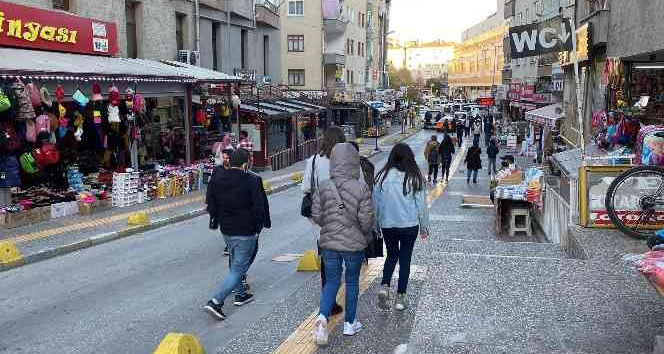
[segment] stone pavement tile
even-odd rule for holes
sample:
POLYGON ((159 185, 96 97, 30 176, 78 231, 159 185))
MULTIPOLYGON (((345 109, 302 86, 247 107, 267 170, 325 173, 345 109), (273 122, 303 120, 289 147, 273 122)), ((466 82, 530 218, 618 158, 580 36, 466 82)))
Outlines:
POLYGON ((604 267, 573 260, 498 258, 449 255, 428 265, 428 269, 440 269, 444 271, 429 273, 429 278, 422 290, 411 341, 416 353, 452 352, 449 347, 464 345, 471 349, 467 352, 488 353, 545 353, 556 352, 619 353, 630 346, 636 352, 647 350, 646 344, 662 327, 664 309, 657 305, 658 298, 637 274, 627 273, 614 275, 607 273, 604 267), (620 340, 600 341, 583 346, 585 334, 572 329, 571 324, 585 323, 596 332, 606 331, 620 336, 620 340), (629 329, 621 332, 617 331, 621 322, 629 329))
POLYGON ((520 242, 483 241, 475 240, 453 239, 450 240, 446 239, 434 240, 432 239, 428 241, 435 245, 422 255, 434 259, 441 258, 450 253, 459 253, 476 255, 481 256, 522 257, 530 257, 557 258, 562 259, 567 258, 566 253, 560 249, 558 245, 547 243, 520 242))

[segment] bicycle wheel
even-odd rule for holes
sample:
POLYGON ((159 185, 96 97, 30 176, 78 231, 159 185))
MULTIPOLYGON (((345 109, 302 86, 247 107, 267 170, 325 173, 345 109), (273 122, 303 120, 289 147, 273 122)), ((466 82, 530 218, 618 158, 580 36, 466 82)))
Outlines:
POLYGON ((644 239, 652 235, 659 229, 664 228, 664 169, 653 166, 640 166, 623 172, 615 178, 608 188, 605 200, 605 205, 609 218, 620 231, 633 238, 644 239))

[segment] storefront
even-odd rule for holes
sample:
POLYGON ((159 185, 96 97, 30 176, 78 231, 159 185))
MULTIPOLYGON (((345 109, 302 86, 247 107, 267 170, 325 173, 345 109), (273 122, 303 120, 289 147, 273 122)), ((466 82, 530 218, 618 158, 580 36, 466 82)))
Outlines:
POLYGON ((351 103, 337 103, 329 105, 328 113, 328 117, 330 124, 336 126, 345 126, 349 136, 356 138, 362 137, 366 131, 368 135, 369 128, 373 125, 368 118, 368 106, 362 102, 355 102, 351 103))

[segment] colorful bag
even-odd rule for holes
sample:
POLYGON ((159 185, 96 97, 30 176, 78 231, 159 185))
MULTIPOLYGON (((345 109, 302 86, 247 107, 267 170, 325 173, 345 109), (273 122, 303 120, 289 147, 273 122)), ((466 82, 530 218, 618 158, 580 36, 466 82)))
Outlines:
POLYGON ((12 106, 10 98, 7 92, 6 93, 2 87, 0 87, 0 112, 4 112, 10 109, 12 106))
POLYGON ((0 188, 8 188, 20 186, 21 182, 20 177, 20 169, 18 161, 15 155, 6 155, 0 157, 0 188))
POLYGON ((26 91, 26 88, 22 81, 17 80, 12 86, 16 100, 16 120, 23 121, 23 120, 34 119, 36 116, 34 108, 28 95, 26 91))
POLYGON ((48 166, 57 164, 60 160, 59 153, 57 149, 54 145, 49 143, 44 143, 41 148, 38 148, 33 151, 33 155, 37 163, 41 167, 48 166))
POLYGON ((28 174, 34 174, 40 171, 36 161, 34 157, 31 153, 23 153, 19 158, 19 162, 23 171, 27 173, 28 174))
POLYGON ((19 138, 13 122, 0 122, 0 135, 3 135, 0 139, 0 153, 11 153, 20 150, 21 146, 21 142, 19 138))
POLYGON ((36 142, 37 138, 37 131, 35 122, 32 120, 27 120, 26 122, 25 120, 26 132, 26 141, 33 143, 36 142))
POLYGON ((637 145, 636 152, 639 162, 644 165, 649 165, 664 166, 664 125, 655 125, 642 128, 639 133, 637 139, 637 145))
POLYGON ((26 92, 28 96, 33 107, 39 107, 43 104, 42 103, 40 92, 36 85, 35 84, 31 82, 26 85, 26 92))

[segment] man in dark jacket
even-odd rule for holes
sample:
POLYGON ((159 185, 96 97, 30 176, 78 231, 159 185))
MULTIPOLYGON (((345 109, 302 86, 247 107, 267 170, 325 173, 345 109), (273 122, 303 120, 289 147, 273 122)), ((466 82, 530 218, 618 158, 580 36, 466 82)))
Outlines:
POLYGON ((446 183, 450 182, 449 181, 450 169, 452 161, 453 154, 455 153, 455 148, 451 138, 446 132, 438 149, 439 154, 441 157, 442 166, 441 171, 446 183))
POLYGON ((226 319, 223 310, 224 300, 235 288, 236 292, 235 305, 243 305, 253 300, 253 295, 246 292, 245 288, 241 286, 241 281, 251 264, 251 259, 256 248, 258 235, 266 223, 266 209, 262 189, 258 179, 246 171, 249 161, 249 156, 246 151, 239 149, 230 155, 230 169, 218 171, 213 178, 208 186, 207 197, 208 210, 218 223, 225 241, 230 253, 231 265, 229 273, 216 294, 203 308, 216 319, 221 320, 226 319))
POLYGON ((484 120, 483 128, 485 141, 485 147, 489 147, 489 143, 494 132, 494 128, 492 123, 490 119, 489 120, 488 118, 484 120))
POLYGON ((497 170, 496 169, 496 162, 497 156, 499 153, 499 149, 496 143, 495 139, 491 139, 489 145, 487 149, 487 153, 489 161, 488 175, 489 174, 490 176, 493 170, 493 174, 496 174, 497 170))
POLYGON ((464 122, 459 121, 459 122, 456 123, 456 134, 458 147, 461 148, 463 142, 463 138, 465 130, 464 122))

